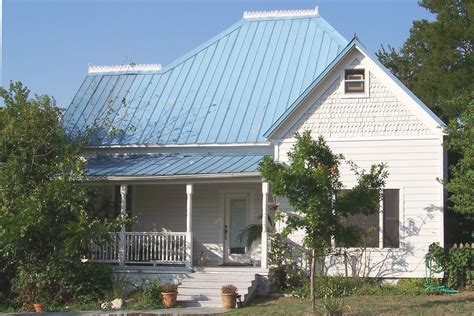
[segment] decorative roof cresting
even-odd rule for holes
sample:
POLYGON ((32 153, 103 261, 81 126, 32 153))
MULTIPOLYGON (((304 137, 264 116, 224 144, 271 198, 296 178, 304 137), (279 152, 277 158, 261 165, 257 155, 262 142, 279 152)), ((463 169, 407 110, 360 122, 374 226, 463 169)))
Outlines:
POLYGON ((242 14, 244 19, 265 18, 291 17, 296 17, 315 16, 319 14, 318 6, 313 9, 290 10, 284 10, 262 11, 246 11, 242 14))
POLYGON ((123 72, 146 71, 161 71, 161 64, 136 64, 130 63, 132 64, 114 65, 96 66, 88 64, 88 73, 97 73, 118 72, 123 72))

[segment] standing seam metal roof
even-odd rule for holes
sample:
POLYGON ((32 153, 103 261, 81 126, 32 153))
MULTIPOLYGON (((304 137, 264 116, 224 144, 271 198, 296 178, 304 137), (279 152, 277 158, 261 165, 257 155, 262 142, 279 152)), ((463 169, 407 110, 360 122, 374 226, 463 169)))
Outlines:
POLYGON ((111 138, 96 140, 95 144, 199 144, 264 142, 264 133, 326 68, 347 45, 347 41, 320 16, 316 15, 308 17, 292 17, 243 19, 199 47, 157 72, 93 73, 86 77, 64 116, 64 126, 68 132, 81 131, 93 126, 95 121, 101 122, 97 130, 100 135, 108 134, 113 128, 125 131, 111 138))
POLYGON ((150 176, 165 176, 182 175, 217 174, 254 173, 258 173, 258 166, 264 155, 258 155, 186 155, 168 154, 166 155, 144 155, 113 157, 107 156, 99 157, 91 159, 87 162, 88 175, 94 177, 116 176, 125 177, 150 176))

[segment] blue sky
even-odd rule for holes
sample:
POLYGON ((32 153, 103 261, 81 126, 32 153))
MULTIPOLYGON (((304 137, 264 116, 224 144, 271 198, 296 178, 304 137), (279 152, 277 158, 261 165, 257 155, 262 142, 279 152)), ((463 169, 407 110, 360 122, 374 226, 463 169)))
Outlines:
POLYGON ((416 0, 225 0, 3 0, 3 86, 11 80, 24 82, 34 93, 53 95, 60 106, 67 107, 85 76, 89 62, 94 65, 140 63, 159 63, 165 65, 234 23, 242 17, 242 13, 247 10, 302 9, 318 6, 320 14, 349 41, 355 32, 372 53, 378 50, 381 44, 399 47, 407 37, 413 20, 432 17, 426 10, 418 6, 416 0))

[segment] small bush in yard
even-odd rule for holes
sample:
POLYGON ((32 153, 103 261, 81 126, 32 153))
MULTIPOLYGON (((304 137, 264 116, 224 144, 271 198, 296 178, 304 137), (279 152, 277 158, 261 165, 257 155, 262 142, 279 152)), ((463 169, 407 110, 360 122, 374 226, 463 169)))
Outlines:
POLYGON ((474 250, 471 248, 453 248, 445 249, 437 244, 434 243, 430 245, 426 258, 432 264, 434 269, 440 271, 445 273, 445 279, 444 281, 449 288, 461 289, 469 285, 471 277, 471 273, 473 266, 474 250))
POLYGON ((141 287, 137 290, 136 297, 138 301, 138 305, 144 308, 157 308, 162 307, 162 289, 159 278, 158 278, 153 281, 145 280, 141 287))
MULTIPOLYGON (((329 297, 341 297, 355 295, 421 295, 426 294, 422 279, 408 279, 400 280, 397 285, 387 284, 382 283, 380 280, 374 279, 350 278, 345 278, 341 276, 335 276, 333 277, 318 277, 315 284, 316 296, 320 298, 329 297)), ((309 285, 309 279, 306 279, 304 284, 301 286, 293 288, 290 292, 292 296, 304 298, 309 297, 310 290, 309 285)))
POLYGON ((93 263, 67 262, 63 262, 45 263, 40 266, 31 264, 27 265, 23 265, 18 268, 17 276, 12 283, 12 289, 15 296, 15 301, 22 310, 31 310, 35 303, 43 304, 45 309, 50 310, 60 309, 63 306, 75 303, 79 301, 97 302, 100 299, 104 298, 111 289, 112 270, 109 266, 93 263))
POLYGON ((329 315, 342 315, 343 313, 344 312, 349 310, 350 306, 346 304, 345 303, 343 298, 333 297, 327 297, 323 299, 322 305, 320 308, 321 311, 329 315))

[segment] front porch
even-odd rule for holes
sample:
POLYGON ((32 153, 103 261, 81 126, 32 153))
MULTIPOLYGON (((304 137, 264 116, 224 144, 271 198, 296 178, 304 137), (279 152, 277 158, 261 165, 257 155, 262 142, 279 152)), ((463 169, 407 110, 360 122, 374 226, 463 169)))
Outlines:
POLYGON ((245 181, 232 179, 215 181, 201 181, 197 179, 191 183, 164 183, 156 181, 152 182, 128 183, 118 185, 106 183, 99 186, 103 200, 113 200, 115 205, 119 205, 119 215, 123 216, 128 213, 137 220, 129 227, 122 227, 120 232, 110 233, 110 242, 92 246, 90 259, 94 261, 114 264, 122 271, 135 268, 147 270, 168 271, 198 270, 210 266, 252 266, 266 270, 268 266, 268 229, 266 220, 269 189, 269 184, 255 177, 245 181), (251 224, 262 224, 262 238, 248 247, 245 239, 240 236, 242 229, 251 224))

